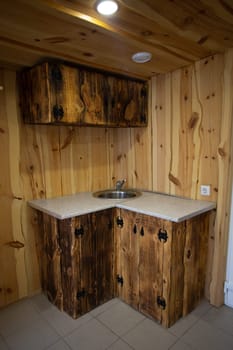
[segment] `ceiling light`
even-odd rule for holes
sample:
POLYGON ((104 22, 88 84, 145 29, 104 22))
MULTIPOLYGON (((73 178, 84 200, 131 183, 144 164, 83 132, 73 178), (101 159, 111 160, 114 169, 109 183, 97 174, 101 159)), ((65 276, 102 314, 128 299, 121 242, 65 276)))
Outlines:
POLYGON ((145 63, 151 60, 152 56, 153 55, 149 52, 138 52, 133 55, 132 56, 132 60, 137 63, 145 63))
POLYGON ((115 13, 118 9, 118 5, 115 1, 111 0, 104 0, 100 2, 99 2, 97 6, 97 10, 100 14, 105 15, 111 15, 115 13))

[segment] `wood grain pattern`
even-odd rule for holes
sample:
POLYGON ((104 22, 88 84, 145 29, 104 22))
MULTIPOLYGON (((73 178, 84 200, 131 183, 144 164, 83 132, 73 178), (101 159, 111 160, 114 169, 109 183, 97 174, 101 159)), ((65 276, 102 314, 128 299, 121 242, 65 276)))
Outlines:
POLYGON ((134 226, 137 221, 137 213, 124 210, 120 210, 119 215, 123 219, 124 223, 122 228, 117 227, 116 236, 119 241, 118 247, 119 251, 117 252, 118 256, 119 263, 118 264, 119 270, 116 271, 118 276, 123 277, 123 284, 118 283, 118 296, 128 304, 137 309, 139 308, 139 274, 138 272, 140 267, 139 254, 139 232, 135 233, 134 226))
POLYGON ((97 306, 113 298, 115 291, 114 277, 115 269, 114 239, 113 224, 113 211, 110 209, 95 213, 83 215, 69 219, 58 220, 46 214, 38 213, 38 218, 42 223, 41 230, 38 237, 39 242, 38 249, 40 261, 42 288, 47 295, 50 301, 73 318, 77 318, 91 310, 97 306))
POLYGON ((58 62, 45 63, 24 71, 19 76, 19 85, 22 115, 25 123, 40 124, 71 124, 83 126, 93 125, 94 126, 120 127, 137 126, 146 126, 148 118, 147 105, 148 107, 148 90, 146 81, 141 81, 125 77, 115 76, 109 73, 94 71, 81 66, 71 66, 68 64, 62 64, 58 62))
POLYGON ((137 310, 161 323, 165 327, 170 327, 178 320, 192 311, 200 302, 204 296, 205 282, 207 267, 209 227, 210 213, 206 213, 180 223, 175 223, 146 215, 122 209, 117 209, 117 214, 123 221, 121 227, 115 226, 116 230, 116 271, 118 276, 122 279, 122 283, 118 283, 117 292, 118 297, 137 310), (162 298, 165 304, 164 306, 157 303, 158 298, 162 298), (159 236, 159 232, 165 235, 164 239, 159 236))
POLYGON ((140 263, 139 268, 140 292, 139 307, 139 311, 150 317, 160 321, 161 319, 162 310, 156 305, 157 300, 157 296, 163 296, 163 263, 164 265, 163 243, 159 241, 158 236, 159 229, 163 228, 163 221, 154 217, 137 214, 139 242, 139 259, 140 263))
POLYGON ((197 62, 191 67, 153 78, 152 115, 153 135, 153 168, 156 175, 152 189, 196 199, 207 199, 200 195, 200 184, 207 184, 211 186, 211 196, 207 198, 221 204, 217 211, 214 238, 214 258, 210 277, 212 288, 210 294, 211 304, 220 305, 223 301, 223 284, 225 277, 225 259, 229 219, 228 215, 229 209, 229 199, 232 165, 231 158, 232 123, 228 115, 232 115, 232 96, 231 92, 232 82, 232 65, 229 60, 233 58, 233 50, 228 50, 225 55, 216 55, 197 62), (170 129, 170 138, 168 135, 166 145, 168 150, 164 157, 165 161, 162 167, 166 172, 157 172, 160 166, 158 150, 162 144, 160 135, 166 135, 170 129), (162 106, 167 102, 166 112, 164 117, 160 119, 162 108, 158 110, 157 106, 162 106), (170 168, 164 166, 170 161, 170 168), (163 90, 162 96, 160 90, 161 86, 163 90), (159 133, 157 124, 159 119, 159 133))
POLYGON ((190 0, 180 2, 167 0, 162 2, 135 0, 126 1, 121 0, 119 10, 114 16, 102 16, 97 13, 95 0, 75 0, 71 1, 61 0, 56 1, 50 0, 14 0, 14 6, 3 0, 0 5, 0 27, 1 35, 0 40, 1 58, 2 64, 19 68, 34 65, 41 61, 46 57, 50 59, 56 58, 135 76, 147 78, 159 73, 171 72, 213 54, 219 53, 233 46, 232 17, 232 1, 217 1, 203 0, 193 4, 190 0), (145 65, 133 63, 131 55, 140 51, 152 52, 152 60, 145 65))
POLYGON ((220 305, 223 301, 223 283, 225 279, 226 252, 228 235, 229 207, 228 197, 230 193, 232 174, 232 100, 233 72, 232 68, 233 50, 228 50, 226 54, 214 56, 200 61, 188 68, 188 75, 185 69, 154 77, 151 82, 151 98, 149 123, 147 129, 100 129, 63 127, 38 125, 34 126, 23 124, 20 114, 17 108, 18 100, 15 77, 15 72, 1 70, 1 85, 5 89, 0 91, 1 104, 0 117, 1 158, 2 170, 0 174, 0 200, 2 204, 0 227, 1 236, 0 259, 4 271, 1 275, 1 305, 7 304, 27 295, 31 295, 40 289, 38 262, 35 251, 35 235, 38 227, 33 212, 27 205, 28 200, 39 198, 49 198, 84 191, 93 191, 106 188, 115 187, 116 180, 126 178, 128 188, 135 187, 164 192, 201 200, 205 199, 217 201, 216 223, 214 230, 210 235, 212 249, 210 256, 207 279, 211 287, 206 293, 213 305, 220 305), (211 184, 211 197, 205 197, 200 195, 200 184, 211 184), (8 247, 5 243, 17 240, 26 245, 20 250, 8 247), (180 186, 173 184, 171 175, 180 182, 180 186), (184 94, 188 90, 188 100, 184 101, 184 94), (192 180, 186 178, 186 170, 192 180), (178 86, 180 91, 173 92, 178 86), (175 105, 181 113, 175 111, 175 105))
POLYGON ((207 213, 187 221, 184 254, 184 292, 183 315, 187 315, 191 310, 199 304, 201 300, 204 296, 204 292, 205 284, 208 246, 209 226, 209 213, 207 213))
POLYGON ((39 258, 41 266, 41 278, 42 288, 48 297, 48 299, 60 309, 63 310, 63 301, 62 284, 60 267, 61 265, 61 249, 58 234, 57 220, 49 215, 39 213, 38 220, 40 223, 40 228, 38 240, 40 240, 39 258))
POLYGON ((162 223, 162 229, 167 231, 168 237, 167 242, 162 243, 163 245, 163 254, 164 258, 163 265, 163 290, 162 294, 166 301, 167 306, 165 310, 162 310, 161 317, 161 322, 164 326, 168 327, 175 323, 183 314, 183 304, 185 303, 184 292, 184 251, 186 232, 186 222, 178 223, 178 224, 169 222, 164 220, 162 223))

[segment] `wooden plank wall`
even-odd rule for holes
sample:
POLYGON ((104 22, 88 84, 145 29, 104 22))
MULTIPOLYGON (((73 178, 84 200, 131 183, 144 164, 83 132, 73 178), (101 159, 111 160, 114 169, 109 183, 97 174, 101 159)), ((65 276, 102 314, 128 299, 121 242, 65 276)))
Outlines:
POLYGON ((208 270, 211 274, 208 278, 210 285, 209 295, 211 303, 219 306, 223 301, 223 286, 225 278, 226 258, 226 249, 228 238, 229 212, 232 176, 232 159, 233 83, 233 50, 231 49, 223 55, 219 54, 199 61, 193 65, 152 79, 152 160, 153 164, 152 181, 153 190, 190 198, 217 201, 217 210, 214 228, 210 234, 210 244, 211 249, 208 270), (200 184, 211 186, 211 196, 205 197, 200 194, 200 184))
POLYGON ((210 299, 213 304, 220 305, 223 300, 223 282, 225 278, 226 247, 227 245, 229 202, 231 175, 231 147, 233 88, 233 50, 228 50, 225 55, 217 55, 200 61, 189 67, 155 77, 151 80, 150 119, 148 128, 122 129, 89 128, 24 125, 20 117, 14 71, 0 70, 0 84, 3 88, 0 92, 0 143, 1 147, 0 198, 0 262, 1 266, 0 287, 0 307, 40 290, 38 262, 35 249, 37 229, 36 217, 33 210, 26 205, 27 200, 39 198, 49 198, 84 191, 93 191, 104 188, 114 187, 117 179, 126 178, 128 187, 159 191, 197 199, 207 199, 199 195, 199 184, 210 184, 212 192, 210 199, 219 202, 215 224, 215 231, 210 233, 210 242, 213 249, 209 263, 210 299))

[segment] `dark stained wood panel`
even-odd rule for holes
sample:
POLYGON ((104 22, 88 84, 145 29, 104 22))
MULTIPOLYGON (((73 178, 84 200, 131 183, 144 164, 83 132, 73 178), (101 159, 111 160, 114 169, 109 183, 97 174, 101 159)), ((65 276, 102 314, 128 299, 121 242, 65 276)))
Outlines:
POLYGON ((139 254, 140 266, 139 270, 140 292, 140 296, 139 311, 157 320, 161 320, 162 309, 157 306, 157 296, 163 296, 163 261, 164 257, 163 250, 163 243, 158 238, 158 232, 164 225, 163 221, 155 217, 137 214, 137 221, 136 219, 137 230, 139 237, 140 245, 139 254))
POLYGON ((41 243, 40 255, 39 258, 41 266, 41 277, 42 287, 43 291, 47 294, 49 300, 60 309, 63 310, 63 302, 62 283, 60 267, 61 261, 61 253, 58 234, 57 221, 55 218, 43 213, 44 214, 38 213, 39 217, 38 223, 39 221, 41 225, 40 235, 41 243))
POLYGON ((147 83, 148 82, 97 71, 89 70, 85 67, 79 66, 72 66, 58 62, 47 62, 22 72, 19 76, 19 82, 21 109, 23 118, 26 123, 45 124, 53 123, 66 124, 116 127, 143 126, 147 126, 148 114, 148 90, 147 83))
POLYGON ((96 237, 96 249, 95 247, 96 264, 97 278, 96 276, 97 284, 98 288, 96 293, 97 301, 97 306, 111 299, 115 296, 115 257, 114 242, 115 242, 113 226, 114 214, 114 210, 109 209, 102 211, 98 212, 92 214, 92 231, 96 237))
POLYGON ((118 214, 120 215, 119 217, 123 219, 124 223, 122 229, 118 224, 116 231, 116 235, 118 242, 119 240, 118 247, 117 256, 119 261, 118 268, 116 272, 119 277, 123 277, 123 283, 118 283, 118 288, 117 288, 119 297, 128 304, 137 309, 139 308, 139 244, 139 236, 137 230, 135 233, 136 226, 135 228, 136 223, 137 213, 124 210, 120 210, 118 214))
POLYGON ((208 245, 209 225, 210 213, 203 214, 191 219, 177 223, 122 209, 117 209, 117 215, 122 221, 116 226, 116 271, 119 278, 119 282, 116 290, 119 297, 124 301, 147 316, 151 317, 159 322, 165 327, 170 327, 178 320, 192 311, 200 302, 204 296, 205 280, 207 264, 208 245))
POLYGON ((186 236, 185 242, 184 261, 184 267, 185 271, 184 278, 184 297, 183 314, 186 315, 196 307, 200 302, 204 295, 204 291, 206 274, 206 268, 208 255, 207 254, 208 249, 209 223, 209 213, 207 213, 187 221, 186 236))

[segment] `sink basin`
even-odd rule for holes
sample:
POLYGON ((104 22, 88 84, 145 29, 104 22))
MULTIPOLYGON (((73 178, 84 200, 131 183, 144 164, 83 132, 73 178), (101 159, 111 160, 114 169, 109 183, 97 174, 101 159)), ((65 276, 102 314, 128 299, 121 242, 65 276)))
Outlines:
POLYGON ((109 189, 111 190, 106 190, 100 191, 93 193, 93 196, 98 198, 109 199, 121 199, 132 198, 137 197, 141 195, 141 192, 134 190, 113 190, 109 189))

